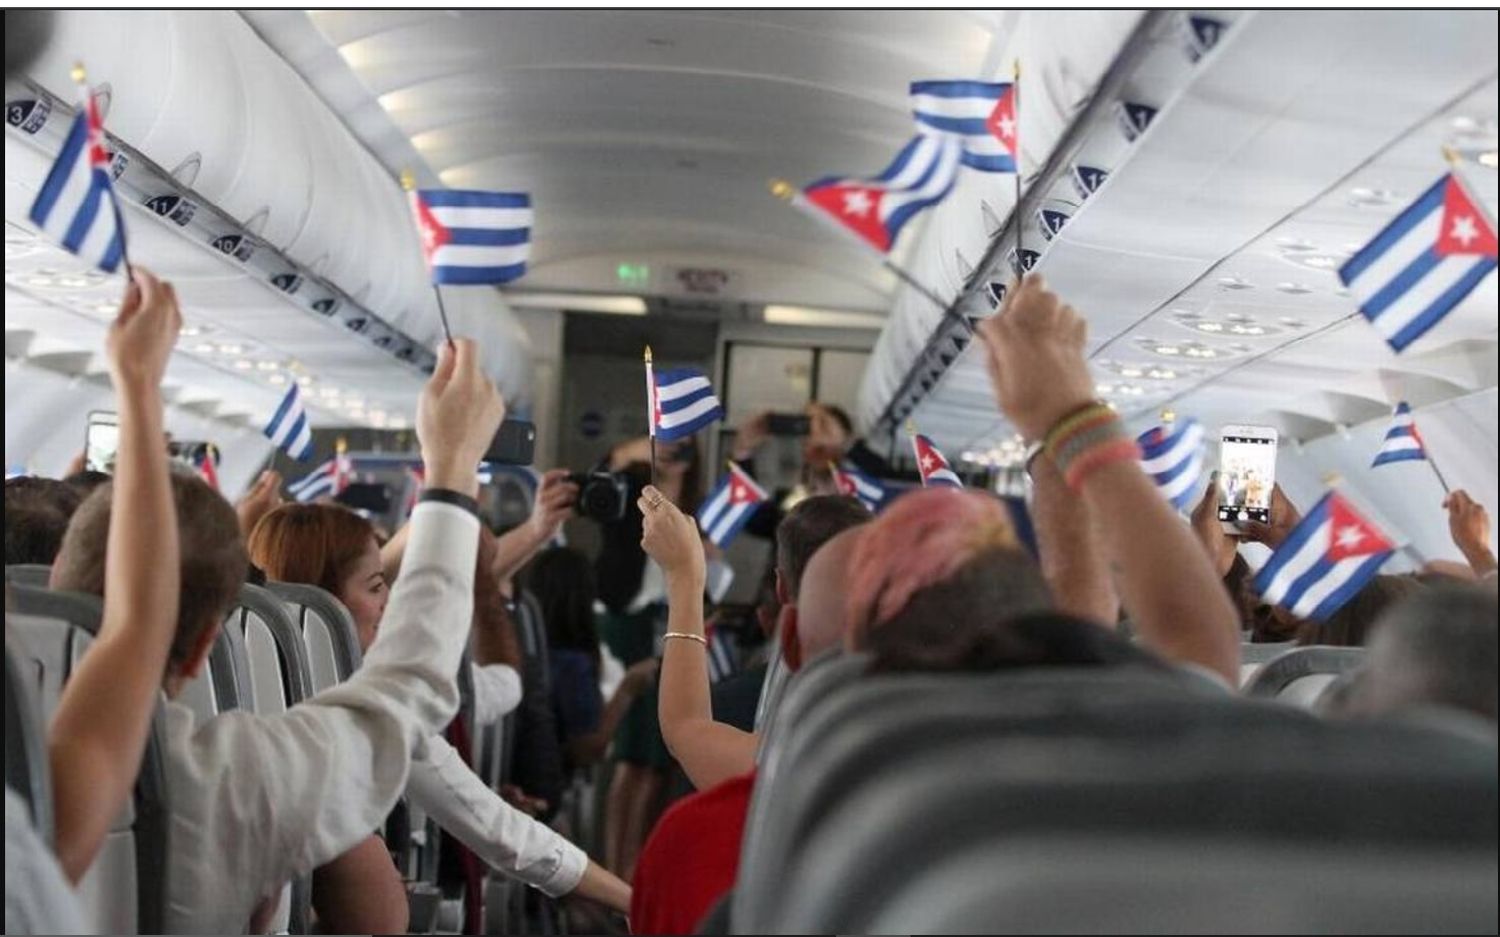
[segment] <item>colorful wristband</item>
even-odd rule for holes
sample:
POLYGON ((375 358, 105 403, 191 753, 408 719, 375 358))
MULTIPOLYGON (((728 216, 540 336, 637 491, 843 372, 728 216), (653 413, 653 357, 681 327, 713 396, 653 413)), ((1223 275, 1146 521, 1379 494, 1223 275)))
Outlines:
POLYGON ((1079 491, 1087 478, 1103 467, 1119 462, 1139 460, 1139 447, 1135 440, 1125 437, 1119 437, 1105 443, 1091 447, 1072 460, 1064 474, 1065 481, 1072 490, 1079 491))

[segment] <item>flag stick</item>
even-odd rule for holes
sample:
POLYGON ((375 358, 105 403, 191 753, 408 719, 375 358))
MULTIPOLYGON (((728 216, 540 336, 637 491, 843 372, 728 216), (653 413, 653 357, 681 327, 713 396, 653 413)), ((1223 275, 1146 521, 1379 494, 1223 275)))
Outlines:
MULTIPOLYGON (((432 286, 437 303, 440 321, 444 334, 446 343, 452 348, 454 343, 448 318, 440 287, 437 283, 433 281, 432 286)), ((403 189, 407 194, 415 217, 417 213, 418 196, 415 195, 416 181, 414 173, 409 169, 403 169, 400 175, 400 183, 403 189)))
MULTIPOLYGON (((121 248, 121 258, 127 278, 127 290, 134 281, 134 270, 128 254, 128 242, 126 237, 122 214, 119 209, 118 198, 113 193, 111 185, 110 201, 114 215, 121 248)), ((87 72, 82 62, 76 62, 69 74, 74 83, 80 87, 83 95, 82 105, 85 109, 84 120, 89 121, 88 112, 93 103, 93 93, 87 82, 87 72)))
POLYGON ((1439 468, 1436 463, 1432 458, 1429 452, 1426 459, 1431 467, 1446 495, 1451 494, 1451 490, 1439 468))
POLYGON ((1019 58, 1013 63, 1013 80, 1012 89, 1013 109, 1016 119, 1014 166, 1015 209, 1016 217, 1016 242, 1017 264, 1020 269, 1017 274, 1017 282, 1024 272, 1022 231, 1026 220, 1022 215, 1022 188, 1021 151, 1019 143, 1019 122, 1020 102, 1019 83, 1020 71, 1019 58))
POLYGON ((650 457, 650 483, 655 487, 656 479, 656 437, 657 433, 656 418, 656 386, 654 378, 652 350, 647 344, 644 349, 643 357, 647 379, 648 399, 648 418, 650 457))
POLYGON ((443 299, 439 285, 434 283, 432 287, 437 300, 439 315, 446 341, 449 346, 453 346, 453 339, 443 299))

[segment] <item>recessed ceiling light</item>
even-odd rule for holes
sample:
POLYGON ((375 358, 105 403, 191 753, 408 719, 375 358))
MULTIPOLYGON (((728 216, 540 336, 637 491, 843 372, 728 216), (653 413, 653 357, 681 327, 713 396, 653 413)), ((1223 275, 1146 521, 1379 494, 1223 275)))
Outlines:
POLYGON ((1162 355, 1174 356, 1181 353, 1181 349, 1174 345, 1157 345, 1153 347, 1155 352, 1162 355))
POLYGON ((1140 368, 1127 366, 1120 368, 1119 373, 1123 376, 1129 378, 1137 378, 1142 376, 1142 371, 1140 368))
POLYGON ((329 400, 339 397, 342 393, 338 388, 327 386, 319 389, 318 394, 322 399, 329 400))
POLYGON ((1240 277, 1229 276, 1231 277, 1222 277, 1217 280, 1218 287, 1222 290, 1248 290, 1254 288, 1252 284, 1240 277))
POLYGON ((26 281, 28 285, 40 287, 49 287, 55 284, 51 276, 40 274, 27 276, 26 281))
POLYGON ((269 375, 268 379, 270 384, 278 386, 285 385, 288 380, 284 374, 278 373, 274 373, 269 375))
POLYGON ((1312 288, 1304 284, 1293 282, 1283 282, 1276 285, 1276 289, 1284 294, 1295 295, 1304 295, 1313 292, 1312 288))
POLYGON ((1201 312, 1189 310, 1173 310, 1173 315, 1180 320, 1191 320, 1201 318, 1203 314, 1201 312))
MULTIPOLYGON (((194 325, 184 325, 180 330, 181 335, 187 337, 194 337, 203 333, 201 327, 194 325)), ((99 304, 96 308, 102 312, 106 309, 114 308, 106 304, 99 304)))
POLYGON ((274 371, 278 370, 280 366, 277 362, 268 360, 262 360, 255 363, 257 368, 264 371, 274 371))
POLYGON ((1178 376, 1176 371, 1170 369, 1160 368, 1153 368, 1146 373, 1151 378, 1157 380, 1173 380, 1178 376))
POLYGON ((1495 168, 1500 167, 1500 153, 1496 150, 1492 149, 1478 154, 1477 161, 1488 168, 1495 168))
POLYGON ((216 348, 212 343, 199 343, 194 345, 192 350, 196 353, 201 354, 211 354, 215 352, 216 348))
POLYGON ((874 330, 883 328, 888 319, 883 314, 779 305, 770 305, 764 309, 764 321, 770 324, 820 327, 866 329, 874 330))
POLYGON ((1206 321, 1195 324, 1197 329, 1204 332, 1215 333, 1224 331, 1224 325, 1218 322, 1206 321))
POLYGON ((63 276, 56 279, 56 285, 61 288, 78 289, 88 288, 91 284, 90 280, 80 276, 63 276))
POLYGON ((1106 395, 1111 394, 1114 390, 1113 385, 1103 383, 1096 385, 1096 392, 1101 395, 1106 395))
POLYGON ((1316 250, 1316 245, 1305 239, 1290 237, 1281 237, 1277 239, 1277 243, 1280 250, 1287 253, 1296 253, 1307 252, 1316 250))
POLYGON ((571 311, 643 316, 647 314, 647 303, 640 296, 555 293, 505 293, 505 299, 513 306, 521 308, 540 308, 571 311))
POLYGON ((244 350, 243 346, 233 343, 222 343, 217 346, 217 352, 225 355, 236 356, 242 354, 244 350))
POLYGON ((1261 326, 1249 324, 1234 324, 1229 330, 1235 334, 1244 335, 1257 336, 1265 334, 1266 330, 1261 326))
POLYGON ((1362 186, 1351 189, 1348 194, 1348 204, 1357 207, 1381 207, 1389 205, 1397 200, 1398 194, 1391 190, 1383 188, 1362 186))
POLYGON ((1340 266, 1346 258, 1339 255, 1318 253, 1303 255, 1292 258, 1287 258, 1301 266, 1318 270, 1333 270, 1340 266))
POLYGON ((1474 117, 1466 115, 1458 115, 1452 118, 1451 125, 1453 130, 1462 133, 1471 133, 1479 128, 1479 123, 1474 117))
MULTIPOLYGON (((116 315, 118 311, 118 304, 107 302, 102 302, 93 305, 93 311, 102 316, 108 316, 112 317, 116 315)), ((189 336, 199 334, 196 332, 190 332, 185 328, 182 333, 189 336)))
POLYGON ((1302 320, 1294 317, 1287 316, 1283 316, 1278 319, 1279 323, 1288 328, 1295 329, 1303 328, 1305 324, 1302 320))
POLYGON ((244 359, 238 359, 233 362, 233 368, 240 370, 249 370, 253 369, 254 365, 251 361, 244 359))

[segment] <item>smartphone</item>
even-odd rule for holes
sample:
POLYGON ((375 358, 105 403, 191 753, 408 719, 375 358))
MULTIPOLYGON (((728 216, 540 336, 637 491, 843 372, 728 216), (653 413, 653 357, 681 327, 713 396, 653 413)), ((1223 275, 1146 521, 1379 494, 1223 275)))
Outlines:
POLYGON ((811 426, 810 418, 806 414, 790 413, 772 413, 767 416, 767 430, 771 435, 781 437, 799 437, 809 435, 811 426))
POLYGON ((1221 433, 1219 481, 1221 495, 1218 518, 1226 531, 1235 531, 1237 523, 1248 521, 1269 523, 1272 492, 1274 487, 1278 433, 1273 427, 1234 424, 1223 426, 1221 433))
POLYGON ((392 502, 392 493, 390 487, 384 483, 350 482, 335 498, 336 502, 352 508, 360 509, 375 515, 383 515, 390 509, 392 502))
POLYGON ((87 470, 112 474, 115 466, 119 441, 118 417, 116 413, 105 411, 93 411, 88 414, 85 443, 85 466, 87 470))
POLYGON ((506 419, 501 425, 484 457, 484 461, 496 464, 513 465, 529 465, 533 463, 536 432, 534 425, 527 421, 506 419))

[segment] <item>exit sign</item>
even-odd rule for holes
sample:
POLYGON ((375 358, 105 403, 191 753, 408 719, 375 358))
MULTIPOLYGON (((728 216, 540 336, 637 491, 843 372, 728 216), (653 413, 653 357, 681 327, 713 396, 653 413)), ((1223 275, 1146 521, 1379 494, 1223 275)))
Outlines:
POLYGON ((618 282, 623 285, 638 287, 648 285, 650 278, 650 267, 645 264, 619 263, 617 267, 616 274, 618 282))

